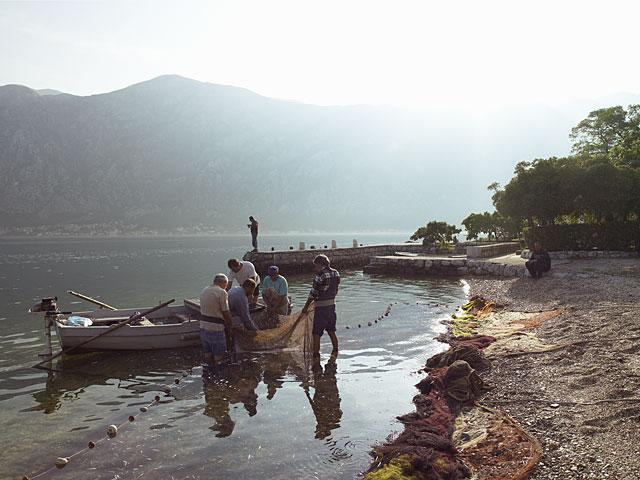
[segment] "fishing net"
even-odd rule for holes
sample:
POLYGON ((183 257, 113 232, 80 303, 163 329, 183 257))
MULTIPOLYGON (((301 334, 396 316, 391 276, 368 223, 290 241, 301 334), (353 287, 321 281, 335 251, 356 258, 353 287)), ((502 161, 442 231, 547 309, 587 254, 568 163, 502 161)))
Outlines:
POLYGON ((239 349, 243 351, 259 351, 290 348, 297 348, 301 347, 307 352, 311 352, 313 311, 313 304, 305 314, 296 313, 291 315, 278 315, 278 327, 253 332, 248 331, 242 327, 234 327, 232 334, 239 349))
POLYGON ((480 405, 476 405, 471 409, 462 413, 456 421, 457 428, 453 436, 453 441, 459 452, 459 456, 478 480, 522 480, 527 479, 542 456, 542 449, 537 439, 529 434, 514 420, 505 413, 480 405))
POLYGON ((491 364, 480 350, 473 345, 463 344, 458 346, 453 347, 446 351, 436 355, 427 360, 426 367, 429 368, 440 368, 448 366, 458 360, 465 360, 473 369, 482 371, 490 368, 491 364))

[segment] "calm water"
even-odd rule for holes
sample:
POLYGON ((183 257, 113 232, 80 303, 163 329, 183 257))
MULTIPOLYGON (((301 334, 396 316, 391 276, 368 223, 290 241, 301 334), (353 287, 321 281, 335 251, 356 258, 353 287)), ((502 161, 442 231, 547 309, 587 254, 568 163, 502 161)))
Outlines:
MULTIPOLYGON (((70 289, 93 295, 111 304, 124 307, 153 305, 162 300, 197 296, 215 272, 224 271, 227 258, 241 256, 246 249, 247 237, 215 237, 211 238, 165 239, 0 241, 0 441, 3 451, 0 478, 36 474, 50 467, 57 456, 68 456, 102 436, 108 424, 119 424, 136 414, 136 422, 124 426, 116 438, 101 443, 93 450, 74 457, 66 468, 37 478, 89 478, 120 479, 149 478, 203 479, 216 478, 354 478, 368 466, 370 447, 401 427, 394 417, 410 410, 418 370, 428 356, 443 348, 431 339, 444 329, 438 322, 464 301, 464 284, 460 281, 369 277, 358 271, 344 271, 338 307, 341 353, 335 365, 327 363, 330 344, 324 337, 322 371, 307 371, 299 352, 248 355, 210 379, 203 382, 198 349, 137 354, 125 353, 77 355, 56 364, 61 373, 50 374, 30 368, 42 348, 42 318, 24 312, 42 296, 57 295, 63 309, 82 310, 89 306, 64 293, 70 289), (141 415, 138 408, 151 402, 159 385, 173 385, 176 377, 182 380, 162 402, 141 415), (391 315, 375 323, 390 303, 391 315)), ((263 245, 287 248, 301 240, 317 245, 329 244, 332 238, 348 247, 352 236, 305 236, 264 238, 263 245)), ((308 276, 290 277, 290 290, 299 309, 310 287, 308 276)), ((361 243, 401 242, 406 235, 359 235, 361 243)))

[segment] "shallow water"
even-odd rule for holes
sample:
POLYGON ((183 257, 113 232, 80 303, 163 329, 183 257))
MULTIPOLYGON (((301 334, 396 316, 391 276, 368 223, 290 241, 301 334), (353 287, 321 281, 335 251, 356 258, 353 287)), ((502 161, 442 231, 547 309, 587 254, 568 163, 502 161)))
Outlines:
MULTIPOLYGON (((73 356, 55 365, 63 372, 51 374, 30 368, 42 347, 42 318, 24 313, 40 296, 59 295, 61 308, 81 310, 88 306, 63 292, 69 289, 84 292, 116 306, 146 306, 171 298, 195 297, 216 271, 225 271, 226 258, 243 255, 245 237, 216 237, 212 238, 34 241, 30 242, 0 241, 0 418, 3 455, 0 478, 40 473, 51 467, 56 457, 70 455, 103 436, 107 425, 124 423, 130 414, 137 419, 124 425, 117 436, 76 457, 61 471, 55 469, 38 478, 236 478, 354 478, 368 466, 370 447, 401 427, 394 417, 410 410, 418 371, 427 357, 444 347, 432 340, 444 327, 437 322, 451 313, 465 298, 463 283, 453 280, 368 277, 357 271, 344 271, 337 309, 341 352, 335 365, 327 362, 330 343, 324 338, 322 371, 308 370, 298 351, 245 355, 235 364, 203 381, 198 349, 144 353, 108 353, 73 356), (159 394, 162 402, 141 414, 139 407, 150 403, 159 394), (157 391, 171 384, 172 395, 157 391), (376 322, 391 304, 391 314, 376 322)), ((352 237, 269 237, 270 244, 284 249, 300 240, 320 245, 334 238, 347 247, 352 237)), ((309 288, 310 276, 289 277, 291 293, 299 309, 309 288)), ((358 236, 362 243, 402 241, 406 236, 358 236)))

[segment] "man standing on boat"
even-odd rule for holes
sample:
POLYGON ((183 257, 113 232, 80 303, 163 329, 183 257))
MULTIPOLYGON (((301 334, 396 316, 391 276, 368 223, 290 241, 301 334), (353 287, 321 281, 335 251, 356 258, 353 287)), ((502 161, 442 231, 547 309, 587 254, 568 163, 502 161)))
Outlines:
POLYGON ((325 255, 321 254, 314 258, 313 264, 316 275, 313 282, 313 287, 305 304, 302 310, 302 314, 306 313, 311 302, 315 302, 315 308, 313 324, 313 358, 314 362, 319 362, 320 358, 320 339, 325 329, 330 337, 333 348, 332 355, 338 355, 338 339, 336 335, 336 321, 335 298, 338 292, 340 281, 340 276, 338 271, 330 267, 330 259, 325 255))
POLYGON ((258 250, 257 238, 258 236, 258 222, 254 219, 253 215, 249 217, 250 224, 246 225, 250 229, 252 240, 253 252, 257 252, 258 250))
MULTIPOLYGON (((229 283, 226 290, 230 290, 233 287, 241 287, 248 278, 254 281, 256 286, 260 284, 260 278, 257 273, 254 264, 248 261, 241 261, 237 259, 231 259, 227 262, 230 269, 229 276, 229 283)), ((257 287, 255 291, 252 295, 252 302, 253 304, 257 303, 257 287)))
POLYGON ((232 323, 228 300, 228 295, 226 289, 228 282, 226 275, 222 274, 217 274, 214 279, 213 284, 205 288, 200 295, 200 307, 201 311, 200 320, 200 331, 204 360, 209 366, 214 367, 221 361, 227 349, 227 340, 225 332, 225 328, 230 331, 232 323))

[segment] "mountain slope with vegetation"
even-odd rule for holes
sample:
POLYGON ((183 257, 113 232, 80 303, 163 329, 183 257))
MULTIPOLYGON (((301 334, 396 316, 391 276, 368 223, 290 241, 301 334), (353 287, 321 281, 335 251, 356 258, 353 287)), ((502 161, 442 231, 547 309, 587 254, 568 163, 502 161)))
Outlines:
POLYGON ((468 119, 461 112, 429 111, 367 106, 321 107, 263 97, 245 89, 204 83, 176 76, 164 76, 111 93, 81 97, 62 93, 45 95, 19 85, 0 86, 0 223, 4 228, 30 225, 97 224, 115 223, 162 229, 203 225, 220 232, 243 231, 247 215, 254 214, 269 231, 314 229, 331 231, 408 229, 426 216, 457 220, 471 209, 487 206, 485 186, 496 177, 506 176, 514 161, 564 149, 567 144, 565 125, 576 124, 571 114, 544 109, 522 112, 509 111, 468 119))

